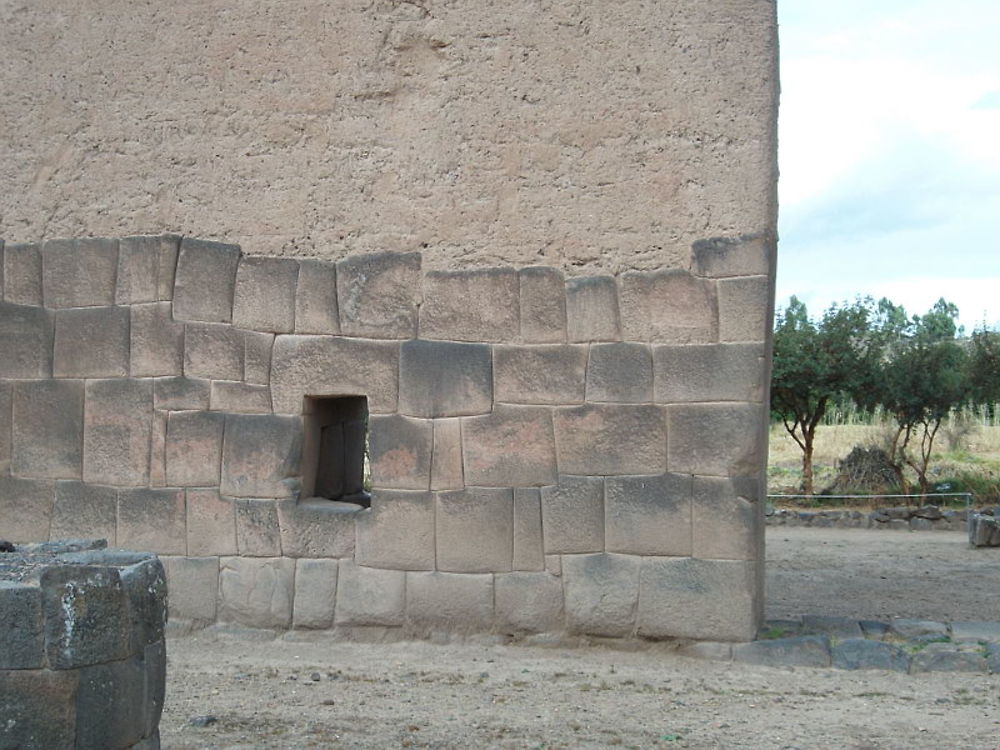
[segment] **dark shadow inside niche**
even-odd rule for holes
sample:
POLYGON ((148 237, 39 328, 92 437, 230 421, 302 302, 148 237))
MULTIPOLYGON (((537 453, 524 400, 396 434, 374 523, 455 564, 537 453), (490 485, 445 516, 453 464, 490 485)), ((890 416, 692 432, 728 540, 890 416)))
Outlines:
POLYGON ((365 487, 367 458, 368 406, 366 396, 306 396, 304 406, 304 425, 302 498, 318 498, 355 504, 364 507, 370 507, 370 496, 365 487))

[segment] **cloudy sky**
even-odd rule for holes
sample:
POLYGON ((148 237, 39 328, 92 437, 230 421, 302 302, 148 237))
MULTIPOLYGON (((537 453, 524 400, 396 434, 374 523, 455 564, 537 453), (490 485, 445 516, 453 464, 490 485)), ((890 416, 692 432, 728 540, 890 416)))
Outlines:
POLYGON ((959 305, 962 323, 970 330, 984 323, 1000 329, 1000 0, 779 0, 782 94, 779 133, 780 183, 778 306, 783 308, 792 293, 804 300, 813 314, 819 314, 832 302, 865 295, 886 296, 913 313, 923 313, 941 296, 959 305))

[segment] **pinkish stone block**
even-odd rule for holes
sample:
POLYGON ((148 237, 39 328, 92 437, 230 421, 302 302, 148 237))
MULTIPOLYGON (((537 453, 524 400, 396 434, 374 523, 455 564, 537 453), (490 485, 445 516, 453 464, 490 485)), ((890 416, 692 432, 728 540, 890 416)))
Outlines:
POLYGON ((149 379, 108 379, 87 381, 83 441, 83 480, 90 483, 126 486, 145 486, 149 481, 150 434, 153 411, 153 382, 149 379))
POLYGON ((577 407, 556 409, 553 417, 560 473, 586 475, 655 474, 665 472, 667 465, 667 431, 663 407, 648 405, 588 405, 577 407))
POLYGON ((631 272, 621 275, 621 305, 624 336, 626 340, 671 343, 712 343, 718 337, 718 311, 713 282, 696 277, 684 271, 671 270, 658 272, 631 272))
POLYGON ((552 427, 552 417, 550 409, 535 407, 497 406, 493 413, 486 416, 463 418, 462 423, 464 474, 466 483, 474 486, 506 487, 550 484, 556 480, 556 451, 552 427))

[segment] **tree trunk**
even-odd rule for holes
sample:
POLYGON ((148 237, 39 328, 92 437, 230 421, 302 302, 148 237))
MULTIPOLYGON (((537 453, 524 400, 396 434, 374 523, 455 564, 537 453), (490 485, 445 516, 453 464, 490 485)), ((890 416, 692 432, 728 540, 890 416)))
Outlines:
POLYGON ((802 465, 803 475, 803 494, 810 497, 814 494, 814 486, 813 465, 812 461, 813 453, 813 433, 806 432, 803 436, 804 440, 802 465))

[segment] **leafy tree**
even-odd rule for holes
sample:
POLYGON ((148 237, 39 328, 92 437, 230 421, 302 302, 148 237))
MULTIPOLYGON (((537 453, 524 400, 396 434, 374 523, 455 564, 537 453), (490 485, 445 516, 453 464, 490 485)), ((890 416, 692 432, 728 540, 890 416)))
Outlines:
POLYGON ((972 402, 985 406, 993 419, 996 415, 996 407, 1000 399, 1000 332, 988 330, 985 326, 972 333, 969 374, 970 380, 970 394, 972 402))

